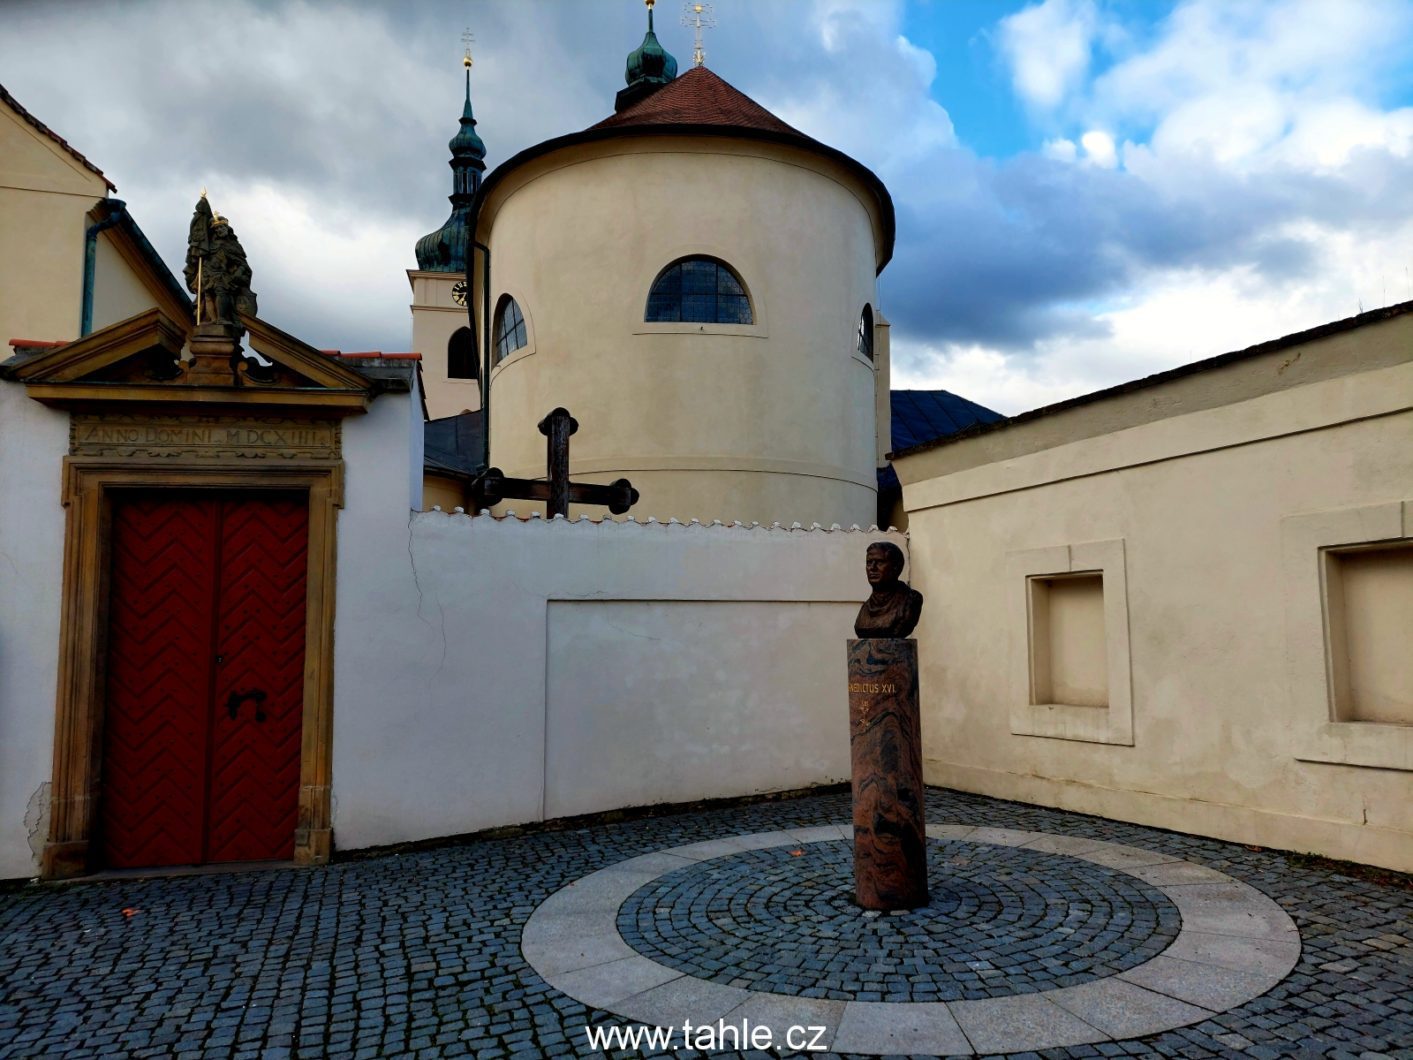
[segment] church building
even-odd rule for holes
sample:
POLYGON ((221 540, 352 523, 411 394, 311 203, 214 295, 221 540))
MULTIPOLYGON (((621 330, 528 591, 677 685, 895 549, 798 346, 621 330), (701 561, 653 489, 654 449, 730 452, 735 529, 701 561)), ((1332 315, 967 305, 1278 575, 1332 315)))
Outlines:
POLYGON ((893 544, 926 602, 916 629, 926 782, 1189 832, 1413 871, 1413 302, 1379 310, 1008 418, 942 391, 893 391, 877 279, 893 254, 895 215, 887 189, 865 165, 789 126, 699 61, 683 73, 656 36, 650 0, 645 37, 629 56, 612 115, 519 152, 489 171, 472 110, 469 54, 460 126, 450 144, 451 214, 414 249, 411 354, 324 351, 259 316, 253 290, 262 273, 203 194, 192 221, 183 284, 162 261, 98 168, 0 88, 0 327, 12 350, 0 364, 0 879, 250 860, 319 863, 345 851, 654 805, 765 794, 841 782, 850 776, 845 644, 864 598, 866 547, 893 544), (582 499, 623 479, 638 495, 628 511, 582 499), (494 468, 520 492, 491 492, 494 468))
POLYGON ((452 212, 443 227, 419 240, 412 280, 414 347, 422 352, 429 413, 435 419, 477 410, 490 435, 488 462, 512 476, 531 478, 544 473, 544 441, 534 427, 547 411, 562 404, 585 423, 574 447, 574 473, 589 483, 628 477, 642 495, 636 511, 662 519, 870 525, 879 521, 878 472, 891 448, 887 326, 878 311, 876 278, 893 254, 895 218, 887 188, 865 165, 793 128, 699 63, 682 74, 654 32, 650 3, 646 36, 629 57, 614 113, 590 127, 526 148, 482 178, 486 148, 475 132, 469 85, 460 130, 451 142, 452 212))

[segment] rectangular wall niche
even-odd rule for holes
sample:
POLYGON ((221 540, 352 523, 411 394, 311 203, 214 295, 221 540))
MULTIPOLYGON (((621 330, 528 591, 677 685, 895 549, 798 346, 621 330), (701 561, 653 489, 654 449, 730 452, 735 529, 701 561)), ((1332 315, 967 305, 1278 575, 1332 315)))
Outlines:
POLYGON ((1409 705, 1413 665, 1408 648, 1413 619, 1413 566, 1413 497, 1346 508, 1291 514, 1281 520, 1282 566, 1285 586, 1286 656, 1295 756, 1299 760, 1413 772, 1413 711, 1409 705))
POLYGON ((1413 652, 1410 648, 1413 626, 1413 544, 1405 543, 1349 549, 1327 550, 1324 554, 1327 615, 1327 642, 1334 722, 1387 723, 1413 726, 1413 652))
POLYGON ((1130 746, 1134 744, 1132 674, 1124 540, 1112 539, 1008 552, 1006 566, 1014 643, 1010 656, 1010 732, 1018 735, 1130 746))
POLYGON ((1104 708, 1109 706, 1107 645, 1105 624, 1103 574, 1098 570, 1058 576, 1030 578, 1031 614, 1030 644, 1032 681, 1031 704, 1049 704, 1104 708))

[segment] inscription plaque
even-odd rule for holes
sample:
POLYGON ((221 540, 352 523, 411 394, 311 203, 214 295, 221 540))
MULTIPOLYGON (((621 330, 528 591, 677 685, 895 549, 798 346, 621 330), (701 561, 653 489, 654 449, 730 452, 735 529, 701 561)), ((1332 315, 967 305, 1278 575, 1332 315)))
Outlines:
POLYGON ((76 413, 71 417, 70 454, 76 456, 141 457, 222 461, 249 459, 283 461, 336 461, 340 458, 341 426, 339 420, 307 420, 288 417, 233 417, 186 415, 137 416, 76 413))

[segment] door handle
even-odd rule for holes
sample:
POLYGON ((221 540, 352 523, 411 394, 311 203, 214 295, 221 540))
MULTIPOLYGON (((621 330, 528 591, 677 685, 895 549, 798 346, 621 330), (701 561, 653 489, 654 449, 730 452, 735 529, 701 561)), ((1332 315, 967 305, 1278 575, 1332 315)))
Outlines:
POLYGON ((259 689, 252 689, 247 691, 232 691, 229 696, 226 705, 229 718, 236 719, 241 705, 246 700, 252 701, 255 706, 255 722, 263 723, 267 716, 263 708, 267 695, 266 691, 259 689))

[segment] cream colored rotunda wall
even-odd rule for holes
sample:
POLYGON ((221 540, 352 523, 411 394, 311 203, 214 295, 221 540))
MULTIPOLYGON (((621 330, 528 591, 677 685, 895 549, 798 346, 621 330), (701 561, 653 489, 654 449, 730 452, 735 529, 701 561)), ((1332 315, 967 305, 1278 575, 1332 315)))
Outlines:
POLYGON ((78 337, 82 283, 84 237, 90 208, 108 193, 103 178, 83 166, 56 143, 0 103, 0 344, 14 337, 50 341, 71 340, 78 337))
MULTIPOLYGON (((461 274, 413 270, 406 272, 414 295, 411 307, 412 325, 412 349, 422 355, 422 367, 429 418, 435 419, 480 409, 480 379, 450 378, 448 368, 448 348, 451 337, 461 327, 470 327, 467 308, 455 303, 452 288, 464 278, 461 274)), ((478 365, 482 358, 478 351, 478 365)))
MULTIPOLYGON (((919 628, 928 782, 1235 840, 1413 870, 1413 725, 1361 721, 1333 697, 1325 656, 1348 658, 1361 684, 1378 688, 1371 715, 1381 720, 1413 718, 1407 667, 1387 645, 1410 630, 1369 629, 1408 611, 1405 549, 1413 539, 1413 315, 1404 315, 1057 413, 897 460, 909 517, 915 584, 929 600, 919 628), (1105 640, 1108 706, 1083 706, 1082 694, 1052 705, 1036 702, 1037 674, 1030 644, 1041 605, 1027 590, 1027 575, 1079 575, 1088 570, 1102 575, 1103 610, 1067 614, 1105 640), (1354 647, 1325 632, 1330 601, 1320 564, 1347 555, 1352 579, 1342 605, 1362 612, 1347 635, 1364 638, 1354 647)), ((1093 654, 1071 651, 1071 664, 1093 663, 1093 654)))
POLYGON ((544 476, 545 442, 535 426, 552 407, 568 407, 581 425, 570 450, 574 477, 602 483, 626 475, 642 493, 637 517, 868 525, 876 521, 876 367, 855 353, 857 322, 865 304, 876 303, 875 278, 883 236, 868 193, 841 164, 796 148, 722 138, 651 137, 618 139, 561 149, 520 167, 494 188, 480 216, 480 238, 491 247, 493 291, 514 296, 526 319, 530 343, 493 369, 490 417, 493 463, 512 476, 544 476), (737 271, 751 298, 755 320, 750 326, 643 322, 652 281, 672 262, 692 254, 717 257, 737 271))

